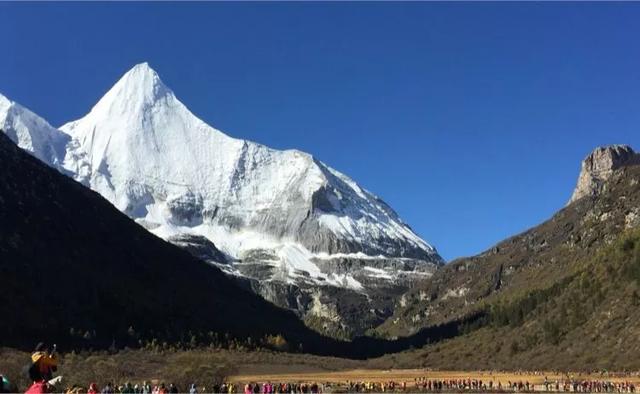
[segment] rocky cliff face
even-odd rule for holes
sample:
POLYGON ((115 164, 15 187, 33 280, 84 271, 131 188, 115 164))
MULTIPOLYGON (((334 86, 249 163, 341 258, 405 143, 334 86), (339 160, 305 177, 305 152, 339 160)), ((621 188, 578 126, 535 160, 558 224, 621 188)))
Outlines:
POLYGON ((612 146, 599 147, 586 157, 583 161, 577 185, 569 202, 569 204, 585 196, 596 196, 602 193, 607 181, 612 175, 615 170, 621 167, 640 164, 640 154, 635 153, 633 149, 626 145, 610 145, 612 146))

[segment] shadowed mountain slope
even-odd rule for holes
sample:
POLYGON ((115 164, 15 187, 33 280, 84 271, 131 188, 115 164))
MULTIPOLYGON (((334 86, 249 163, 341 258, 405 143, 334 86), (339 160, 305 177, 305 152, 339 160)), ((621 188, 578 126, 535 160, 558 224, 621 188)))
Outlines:
POLYGON ((324 339, 305 327, 294 314, 278 308, 240 287, 215 267, 192 257, 189 253, 154 236, 120 212, 98 194, 45 165, 13 144, 4 134, 0 133, 0 294, 0 314, 3 318, 0 331, 4 346, 31 347, 40 339, 60 343, 86 343, 98 347, 109 346, 114 340, 121 345, 131 341, 131 336, 172 341, 189 340, 187 333, 198 334, 200 338, 211 332, 242 338, 251 336, 258 338, 267 334, 281 334, 294 343, 304 342, 310 352, 318 349, 324 339), (72 327, 74 332, 89 333, 86 338, 78 338, 70 334, 72 327))

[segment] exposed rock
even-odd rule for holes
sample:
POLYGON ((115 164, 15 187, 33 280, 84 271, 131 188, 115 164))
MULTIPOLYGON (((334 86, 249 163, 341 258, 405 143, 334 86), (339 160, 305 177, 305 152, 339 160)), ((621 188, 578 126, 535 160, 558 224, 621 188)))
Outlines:
POLYGON ((209 240, 203 236, 187 234, 180 234, 169 238, 168 241, 186 250, 194 256, 208 262, 213 262, 221 264, 227 264, 229 259, 209 240))
POLYGON ((635 153, 633 149, 626 145, 613 145, 597 148, 583 160, 580 174, 577 185, 569 202, 569 204, 585 196, 598 196, 603 190, 607 181, 615 170, 622 167, 640 164, 640 154, 635 153))
POLYGON ((441 298, 442 301, 452 297, 457 298, 463 297, 468 293, 469 289, 463 286, 453 289, 449 289, 441 298))
POLYGON ((338 276, 353 277, 363 288, 345 288, 327 285, 319 285, 311 280, 299 280, 293 283, 278 279, 277 264, 269 265, 267 260, 251 262, 244 260, 233 263, 242 276, 235 276, 237 280, 253 291, 274 304, 291 310, 299 316, 311 327, 327 335, 345 338, 361 335, 380 324, 393 314, 398 297, 406 292, 417 282, 432 275, 437 266, 432 266, 431 270, 417 271, 406 271, 410 266, 413 270, 413 263, 409 260, 392 270, 374 269, 369 264, 375 265, 375 261, 364 263, 349 259, 324 260, 323 270, 333 267, 338 276))
POLYGON ((625 219, 625 228, 629 229, 630 228, 638 227, 640 224, 640 209, 636 208, 635 208, 626 214, 625 219))
POLYGON ((502 285, 502 279, 503 265, 501 264, 498 269, 492 276, 493 287, 493 291, 498 291, 502 285))

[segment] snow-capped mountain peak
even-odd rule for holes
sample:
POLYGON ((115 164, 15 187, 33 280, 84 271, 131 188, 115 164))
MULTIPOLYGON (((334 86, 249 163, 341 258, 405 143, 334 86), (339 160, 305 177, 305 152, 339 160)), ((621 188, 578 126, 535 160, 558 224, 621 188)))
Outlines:
POLYGON ((28 109, 0 94, 0 130, 4 131, 12 141, 42 161, 56 168, 61 169, 62 163, 65 153, 65 146, 70 138, 53 127, 45 120, 28 109))
POLYGON ((279 267, 290 274, 297 269, 299 262, 321 253, 326 255, 363 253, 368 256, 411 258, 437 263, 442 262, 434 249, 414 233, 388 205, 344 175, 305 153, 293 150, 279 151, 248 141, 232 138, 206 124, 190 112, 163 83, 155 71, 145 63, 135 66, 114 85, 86 116, 60 128, 75 138, 66 158, 65 167, 78 174, 77 178, 102 194, 119 208, 161 236, 169 237, 178 233, 191 232, 206 236, 234 258, 242 259, 256 250, 269 250, 273 260, 283 262, 279 267))
POLYGON ((302 315, 309 313, 338 317, 332 324, 364 328, 380 319, 376 311, 388 309, 393 303, 387 292, 399 293, 434 271, 443 261, 434 248, 421 239, 386 203, 350 178, 308 154, 297 150, 276 150, 257 143, 231 137, 205 123, 192 113, 162 81, 157 73, 145 62, 125 73, 85 116, 56 129, 29 111, 0 96, 0 127, 22 147, 99 193, 119 209, 153 233, 190 250, 230 274, 242 277, 257 292, 276 304, 296 310, 302 315), (340 311, 349 311, 351 302, 363 304, 363 315, 342 315, 340 311))
MULTIPOLYGON (((91 121, 96 123, 107 121, 111 119, 119 119, 130 122, 143 121, 147 118, 150 112, 159 107, 178 104, 174 94, 161 80, 158 74, 145 62, 135 66, 120 78, 113 86, 96 104, 86 116, 82 119, 85 123, 91 121)), ((73 135, 76 122, 70 122, 60 128, 73 135)))
MULTIPOLYGON (((0 120, 15 125, 4 130, 24 148, 101 194, 115 206, 153 233, 193 251, 230 274, 245 278, 257 292, 279 305, 298 310, 301 314, 325 311, 327 302, 359 302, 372 305, 364 309, 367 319, 379 319, 371 310, 384 310, 389 307, 389 297, 375 295, 390 290, 401 292, 417 280, 429 275, 443 262, 436 250, 414 233, 386 203, 348 177, 305 152, 294 150, 278 151, 257 143, 231 137, 203 122, 182 103, 147 63, 141 63, 125 73, 85 116, 56 130, 28 110, 21 109, 17 118, 6 99, 0 99, 0 120), (57 147, 56 155, 44 154, 57 147), (44 144, 30 143, 26 136, 44 144)), ((367 326, 359 317, 352 323, 356 326, 367 326)))
POLYGON ((146 63, 140 63, 127 72, 98 102, 94 107, 91 112, 103 113, 109 113, 115 110, 121 111, 125 114, 132 112, 132 109, 136 110, 140 110, 164 98, 169 95, 173 95, 170 89, 166 87, 156 72, 146 63))

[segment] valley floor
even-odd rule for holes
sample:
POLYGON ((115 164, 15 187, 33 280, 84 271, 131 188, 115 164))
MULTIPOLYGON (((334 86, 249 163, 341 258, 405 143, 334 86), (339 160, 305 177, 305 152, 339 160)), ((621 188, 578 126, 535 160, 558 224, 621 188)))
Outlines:
MULTIPOLYGON (((580 373, 563 374, 555 372, 500 372, 478 371, 436 371, 420 369, 391 369, 387 370, 373 369, 360 369, 336 371, 299 371, 300 368, 294 367, 287 371, 287 367, 277 366, 250 366, 246 368, 241 368, 238 373, 229 377, 230 381, 239 385, 249 382, 318 382, 332 385, 335 391, 346 391, 349 382, 367 383, 374 383, 379 384, 393 382, 399 388, 406 382, 406 391, 411 392, 431 391, 423 389, 422 383, 416 383, 426 379, 434 381, 465 380, 480 380, 486 384, 491 381, 496 388, 500 382, 505 392, 508 384, 517 382, 530 383, 531 391, 550 392, 555 391, 555 382, 557 381, 562 392, 563 382, 575 381, 608 382, 616 384, 632 383, 637 388, 640 383, 639 375, 613 374, 609 375, 580 373), (548 391, 544 387, 545 376, 549 381, 548 391), (273 369, 270 374, 265 369, 273 369)), ((454 389, 454 393, 468 390, 454 389)))
MULTIPOLYGON (((184 390, 193 382, 198 382, 199 387, 210 387, 215 380, 231 382, 239 386, 252 382, 293 383, 310 383, 329 384, 335 392, 347 390, 348 382, 386 383, 394 382, 398 388, 406 381, 406 391, 416 391, 416 380, 424 379, 435 380, 482 380, 485 384, 491 381, 497 386, 499 381, 504 387, 510 382, 529 382, 536 391, 542 391, 545 376, 551 383, 569 381, 630 382, 640 387, 640 373, 593 373, 523 372, 475 371, 443 371, 415 368, 398 368, 389 358, 360 361, 267 351, 234 351, 217 349, 155 352, 144 350, 126 350, 113 354, 103 353, 67 353, 61 356, 59 374, 64 376, 64 387, 76 385, 86 388, 90 382, 97 382, 100 387, 108 382, 140 384, 145 380, 157 385, 161 382, 174 383, 184 390)), ((22 370, 29 361, 29 353, 8 349, 0 349, 0 373, 8 377, 22 393, 29 383, 23 375, 22 370)))

